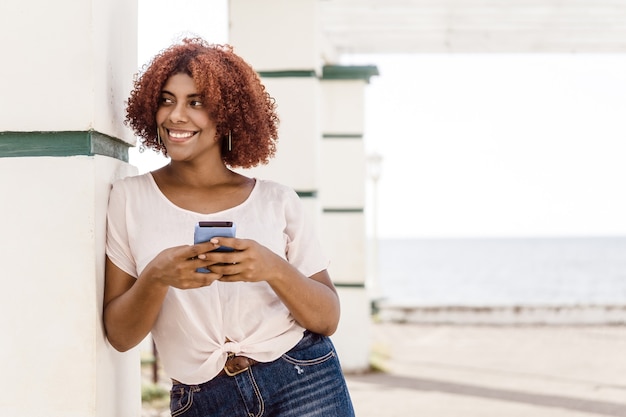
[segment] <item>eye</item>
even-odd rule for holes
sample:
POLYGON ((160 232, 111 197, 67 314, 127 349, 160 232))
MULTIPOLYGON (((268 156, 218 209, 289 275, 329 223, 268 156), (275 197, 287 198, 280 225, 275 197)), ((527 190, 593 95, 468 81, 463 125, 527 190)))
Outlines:
POLYGON ((193 100, 191 101, 190 102, 190 106, 193 107, 200 108, 198 107, 203 107, 203 102, 199 100, 193 100))
POLYGON ((173 100, 170 98, 166 97, 162 96, 159 101, 159 105, 166 105, 173 104, 173 100))

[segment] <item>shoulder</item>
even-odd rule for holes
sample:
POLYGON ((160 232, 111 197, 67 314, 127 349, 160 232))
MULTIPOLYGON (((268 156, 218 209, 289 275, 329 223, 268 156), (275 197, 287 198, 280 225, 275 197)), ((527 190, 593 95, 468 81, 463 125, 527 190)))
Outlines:
POLYGON ((150 173, 125 177, 114 181, 111 186, 109 197, 110 204, 118 203, 119 204, 125 204, 131 201, 144 200, 151 194, 151 175, 150 173))
POLYGON ((115 190, 131 190, 148 186, 151 180, 151 173, 146 173, 144 174, 124 177, 113 182, 112 187, 115 190))
POLYGON ((266 197, 270 197, 280 201, 297 199, 300 199, 294 189, 286 185, 270 180, 260 179, 256 179, 259 193, 266 197))

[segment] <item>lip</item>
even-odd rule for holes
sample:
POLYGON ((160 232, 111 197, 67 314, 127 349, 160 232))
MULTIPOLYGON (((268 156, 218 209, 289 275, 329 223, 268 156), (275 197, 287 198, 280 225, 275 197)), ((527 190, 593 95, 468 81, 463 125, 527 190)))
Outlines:
POLYGON ((194 137, 198 132, 190 130, 172 129, 166 129, 168 134, 168 138, 171 142, 182 143, 187 141, 194 137))

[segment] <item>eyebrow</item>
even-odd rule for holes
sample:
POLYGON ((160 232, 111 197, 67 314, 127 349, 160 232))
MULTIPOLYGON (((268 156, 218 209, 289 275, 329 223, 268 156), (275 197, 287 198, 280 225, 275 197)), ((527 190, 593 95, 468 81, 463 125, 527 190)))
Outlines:
MULTIPOLYGON (((187 95, 187 98, 196 98, 201 97, 201 94, 199 93, 195 93, 187 95)), ((174 97, 176 95, 171 92, 166 90, 162 90, 161 93, 164 94, 168 94, 174 97)))

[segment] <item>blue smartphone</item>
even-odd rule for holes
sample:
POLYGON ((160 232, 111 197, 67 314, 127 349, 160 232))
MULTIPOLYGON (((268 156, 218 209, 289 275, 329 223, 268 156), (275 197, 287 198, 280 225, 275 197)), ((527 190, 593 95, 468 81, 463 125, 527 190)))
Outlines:
MULTIPOLYGON (((200 221, 195 225, 194 236, 194 244, 206 242, 215 237, 235 237, 236 231, 236 226, 234 222, 228 221, 200 221)), ((233 251, 233 248, 221 246, 214 251, 228 252, 233 251)), ((211 271, 204 267, 197 269, 197 272, 207 273, 211 271)))

